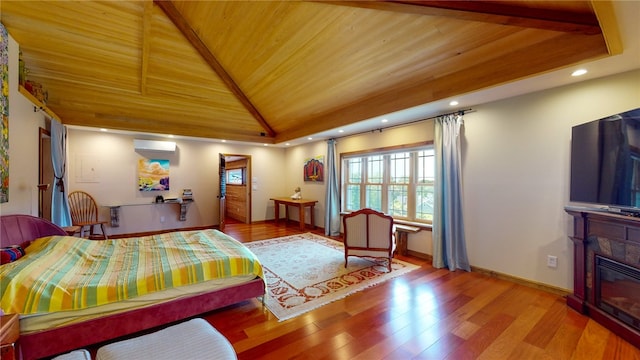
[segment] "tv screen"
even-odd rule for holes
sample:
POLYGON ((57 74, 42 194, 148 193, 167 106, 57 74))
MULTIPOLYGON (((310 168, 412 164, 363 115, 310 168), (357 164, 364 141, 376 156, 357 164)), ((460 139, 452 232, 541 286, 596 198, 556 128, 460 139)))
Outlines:
POLYGON ((570 201, 609 207, 613 210, 640 210, 640 108, 632 110, 572 127, 571 155, 570 201))

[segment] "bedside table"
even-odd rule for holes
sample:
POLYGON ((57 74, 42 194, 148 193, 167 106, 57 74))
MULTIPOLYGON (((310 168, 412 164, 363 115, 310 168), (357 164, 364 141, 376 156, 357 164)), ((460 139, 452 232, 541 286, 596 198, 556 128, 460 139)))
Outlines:
POLYGON ((16 344, 19 338, 20 329, 19 320, 19 314, 6 314, 0 317, 0 359, 7 360, 13 360, 17 359, 16 352, 16 344))

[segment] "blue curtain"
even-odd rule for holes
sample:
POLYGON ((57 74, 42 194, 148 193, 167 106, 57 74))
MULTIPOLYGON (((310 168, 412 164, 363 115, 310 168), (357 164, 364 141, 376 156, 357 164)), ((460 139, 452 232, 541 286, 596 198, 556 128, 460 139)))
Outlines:
POLYGON ((452 271, 459 269, 470 271, 470 266, 467 256, 463 214, 462 183, 460 137, 460 131, 463 124, 463 116, 459 114, 438 117, 435 121, 435 163, 436 169, 434 185, 433 247, 433 266, 437 268, 447 267, 452 271))
POLYGON ((336 158, 336 139, 331 139, 327 141, 327 157, 325 174, 327 178, 327 183, 325 201, 325 235, 330 236, 336 236, 340 235, 340 196, 336 158))
POLYGON ((55 119, 51 119, 51 152, 54 174, 54 187, 52 193, 51 216, 52 222, 62 227, 68 226, 72 225, 67 194, 68 194, 66 185, 67 183, 66 144, 67 136, 66 128, 59 122, 55 119))

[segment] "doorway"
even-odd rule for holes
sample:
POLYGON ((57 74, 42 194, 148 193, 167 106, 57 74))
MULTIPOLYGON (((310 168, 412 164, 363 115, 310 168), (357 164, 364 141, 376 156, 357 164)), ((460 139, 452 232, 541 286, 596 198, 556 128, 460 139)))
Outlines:
POLYGON ((247 155, 231 154, 224 154, 224 162, 221 158, 221 164, 224 164, 224 180, 220 180, 225 182, 224 211, 221 207, 221 217, 220 222, 225 224, 240 223, 251 224, 251 156, 247 155))
POLYGON ((50 221, 51 219, 52 188, 53 188, 52 184, 54 177, 53 167, 51 153, 51 139, 50 132, 43 128, 39 128, 39 170, 38 193, 38 216, 50 221))

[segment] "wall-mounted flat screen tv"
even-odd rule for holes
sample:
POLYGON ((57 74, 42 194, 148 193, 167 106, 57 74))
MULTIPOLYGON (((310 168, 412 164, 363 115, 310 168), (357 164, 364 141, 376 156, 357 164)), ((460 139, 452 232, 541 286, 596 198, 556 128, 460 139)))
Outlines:
POLYGON ((572 127, 571 152, 571 162, 570 201, 595 205, 615 211, 632 211, 640 214, 640 107, 632 110, 572 127))

